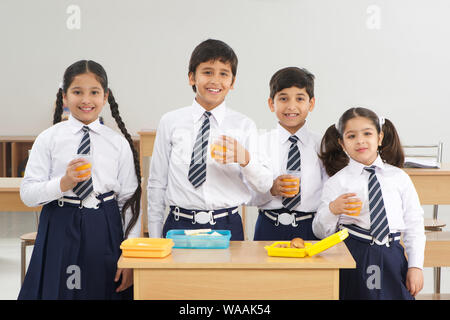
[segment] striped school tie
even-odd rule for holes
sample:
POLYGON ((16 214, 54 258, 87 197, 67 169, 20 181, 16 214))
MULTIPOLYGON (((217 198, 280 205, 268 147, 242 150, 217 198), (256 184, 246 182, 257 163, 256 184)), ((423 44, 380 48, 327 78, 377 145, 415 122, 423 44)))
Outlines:
POLYGON ((208 142, 209 135, 210 129, 210 122, 209 118, 211 113, 207 111, 204 114, 205 118, 201 127, 199 131, 194 145, 188 174, 188 179, 196 189, 206 180, 206 158, 208 142))
MULTIPOLYGON (((92 177, 89 178, 89 179, 81 182, 76 185, 73 189, 74 193, 82 200, 86 198, 92 191, 93 193, 93 186, 92 177)), ((84 134, 78 149, 78 153, 79 155, 86 154, 86 155, 90 154, 90 142, 89 127, 87 126, 83 126, 82 130, 83 130, 84 134)))
POLYGON ((370 173, 368 185, 369 195, 370 221, 371 219, 370 233, 374 239, 380 242, 390 233, 383 199, 380 184, 376 176, 375 171, 375 166, 370 167, 363 168, 370 173))
MULTIPOLYGON (((300 152, 297 144, 298 140, 298 136, 293 135, 288 138, 291 144, 288 155, 287 170, 297 171, 301 172, 301 165, 300 152)), ((301 199, 300 190, 295 196, 291 198, 287 198, 283 197, 282 202, 283 206, 289 210, 291 210, 300 203, 301 199)))

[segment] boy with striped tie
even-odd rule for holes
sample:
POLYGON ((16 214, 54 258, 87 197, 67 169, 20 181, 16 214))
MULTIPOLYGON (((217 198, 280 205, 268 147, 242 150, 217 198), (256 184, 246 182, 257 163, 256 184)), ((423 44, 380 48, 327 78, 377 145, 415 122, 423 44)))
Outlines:
POLYGON ((244 240, 244 235, 241 217, 238 212, 238 206, 248 202, 251 197, 250 188, 264 193, 271 187, 271 175, 268 167, 264 165, 256 150, 257 132, 255 123, 247 117, 229 108, 224 102, 229 90, 233 89, 237 68, 237 58, 233 50, 222 41, 210 39, 199 44, 194 50, 191 56, 188 75, 190 84, 196 94, 192 105, 166 113, 161 119, 157 131, 150 170, 148 188, 148 228, 150 237, 165 237, 169 229, 199 229, 203 228, 231 230, 231 240, 244 240), (167 204, 171 209, 164 223, 164 215, 167 204))
POLYGON ((259 206, 259 213, 255 228, 254 240, 290 240, 296 237, 307 239, 316 239, 312 231, 312 221, 319 204, 323 184, 327 176, 317 155, 319 150, 320 137, 307 129, 306 124, 306 118, 313 109, 315 104, 314 91, 314 76, 305 69, 294 67, 288 67, 277 71, 270 80, 270 96, 268 100, 269 107, 279 120, 277 128, 261 136, 260 145, 270 157, 273 174, 273 184, 269 192, 256 194, 252 200, 252 204, 259 206))

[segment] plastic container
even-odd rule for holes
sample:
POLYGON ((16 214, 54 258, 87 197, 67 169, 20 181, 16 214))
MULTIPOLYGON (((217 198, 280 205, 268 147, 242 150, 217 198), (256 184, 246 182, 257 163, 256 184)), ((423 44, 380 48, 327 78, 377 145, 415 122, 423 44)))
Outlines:
POLYGON ((306 249, 313 245, 312 243, 306 242, 305 243, 305 248, 290 248, 290 241, 278 241, 280 242, 276 242, 269 246, 264 246, 267 251, 269 256, 288 257, 304 257, 308 254, 307 253, 306 249), (287 248, 282 248, 276 246, 279 245, 282 244, 287 245, 287 248))
POLYGON ((348 230, 345 228, 340 231, 314 244, 305 241, 305 248, 300 249, 296 248, 290 248, 289 246, 290 242, 288 241, 276 242, 269 246, 264 246, 269 256, 288 257, 300 257, 313 256, 328 249, 333 246, 342 241, 348 237, 348 230), (289 248, 279 248, 275 247, 279 244, 287 244, 289 248))
POLYGON ((124 257, 152 258, 163 258, 171 254, 171 250, 174 244, 171 239, 157 238, 132 238, 126 240, 122 242, 120 248, 124 257))
POLYGON ((174 240, 174 248, 187 249, 225 249, 229 247, 229 243, 231 236, 231 232, 228 230, 213 230, 202 235, 185 235, 185 230, 181 229, 174 229, 167 232, 166 238, 174 240), (210 235, 215 232, 220 233, 220 236, 210 235))

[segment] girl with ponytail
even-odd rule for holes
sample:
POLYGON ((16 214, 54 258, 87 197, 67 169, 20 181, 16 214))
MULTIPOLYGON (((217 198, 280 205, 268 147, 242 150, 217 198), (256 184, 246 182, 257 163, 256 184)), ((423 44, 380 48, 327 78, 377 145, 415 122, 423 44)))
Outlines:
POLYGON ((412 299, 423 287, 423 267, 425 242, 423 212, 417 193, 409 176, 402 170, 404 155, 398 134, 392 122, 377 115, 371 110, 364 108, 351 108, 342 115, 337 123, 328 128, 323 138, 319 155, 330 178, 324 185, 320 205, 313 222, 313 231, 317 237, 324 238, 341 229, 346 229, 350 235, 344 240, 356 263, 356 269, 340 270, 340 299, 412 299), (402 236, 405 248, 399 242, 402 236), (406 261, 404 249, 409 257, 406 261))
POLYGON ((81 60, 68 67, 65 72, 62 84, 57 93, 52 126, 38 136, 33 146, 20 190, 23 202, 29 206, 43 205, 35 246, 27 273, 19 295, 19 299, 122 299, 132 297, 132 269, 117 269, 117 262, 121 254, 120 245, 123 239, 140 236, 140 214, 141 176, 138 155, 131 138, 119 113, 118 105, 109 87, 106 72, 100 64, 89 60, 81 60), (99 115, 107 101, 121 134, 99 123, 99 115), (70 109, 69 119, 62 122, 63 105, 70 109))

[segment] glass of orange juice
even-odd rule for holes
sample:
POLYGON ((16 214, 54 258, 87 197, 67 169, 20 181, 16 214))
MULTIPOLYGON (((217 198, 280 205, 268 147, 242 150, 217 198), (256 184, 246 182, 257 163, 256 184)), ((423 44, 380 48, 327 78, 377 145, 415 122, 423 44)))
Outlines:
POLYGON ((224 154, 223 156, 219 154, 218 153, 224 153, 223 154, 227 151, 226 147, 215 143, 214 142, 211 146, 211 156, 213 159, 221 161, 224 157, 224 154))
POLYGON ((355 201, 352 201, 347 204, 356 205, 358 206, 354 208, 352 208, 348 209, 354 213, 348 214, 345 215, 352 216, 356 216, 368 214, 369 210, 368 202, 368 187, 366 184, 362 183, 361 184, 357 183, 353 185, 348 187, 347 193, 353 193, 357 194, 349 199, 355 199, 355 201))
POLYGON ((358 216, 360 215, 363 203, 362 201, 352 201, 354 202, 349 202, 346 204, 357 205, 359 206, 352 208, 347 209, 353 212, 355 213, 348 214, 346 215, 353 216, 358 216))
POLYGON ((76 159, 81 158, 85 160, 86 160, 87 163, 85 163, 79 166, 74 170, 79 171, 90 169, 89 170, 89 171, 85 173, 78 176, 78 178, 82 178, 87 177, 90 173, 91 175, 92 165, 92 156, 89 154, 77 154, 76 157, 76 159))
POLYGON ((291 184, 284 187, 294 189, 296 189, 285 193, 292 195, 296 195, 300 190, 300 185, 301 171, 287 170, 286 173, 287 175, 291 175, 293 177, 281 179, 284 182, 290 182, 291 184))

